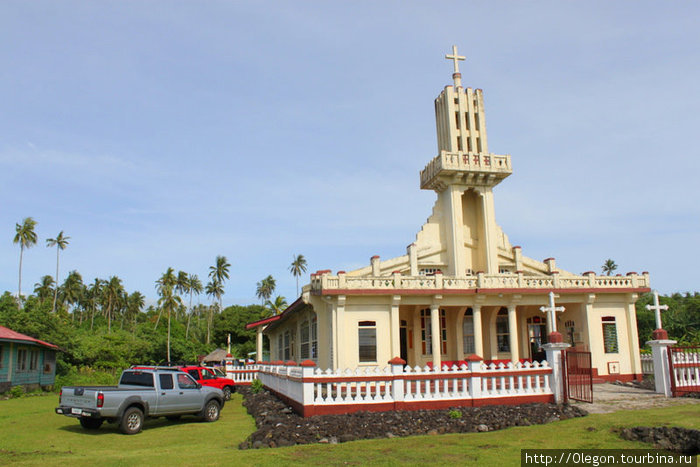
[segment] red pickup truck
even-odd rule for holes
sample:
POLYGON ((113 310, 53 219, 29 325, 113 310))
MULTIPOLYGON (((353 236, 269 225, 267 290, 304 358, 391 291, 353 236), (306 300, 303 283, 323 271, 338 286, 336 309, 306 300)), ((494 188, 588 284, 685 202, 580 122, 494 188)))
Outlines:
POLYGON ((211 369, 200 366, 182 366, 178 368, 191 376, 199 383, 205 386, 215 387, 222 390, 225 400, 229 400, 232 392, 235 392, 235 382, 231 379, 217 376, 211 369))

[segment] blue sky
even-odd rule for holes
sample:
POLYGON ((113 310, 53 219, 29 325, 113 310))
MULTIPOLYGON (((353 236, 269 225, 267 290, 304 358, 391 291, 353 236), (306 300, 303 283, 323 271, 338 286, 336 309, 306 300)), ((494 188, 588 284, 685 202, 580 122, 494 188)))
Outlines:
POLYGON ((599 268, 607 257, 615 259, 621 272, 650 270, 653 286, 663 293, 699 290, 700 196, 698 150, 694 140, 700 126, 700 30, 697 26, 700 8, 697 2, 310 2, 106 2, 3 1, 0 7, 0 224, 5 241, 0 242, 0 290, 16 291, 19 248, 12 244, 15 224, 30 215, 38 221, 39 244, 25 253, 23 289, 29 291, 42 275, 55 272, 55 251, 44 244, 62 230, 72 238, 61 259, 61 282, 69 270, 79 270, 85 281, 119 275, 128 289, 155 298, 154 282, 169 266, 205 277, 216 256, 225 255, 233 266, 223 303, 254 304, 256 282, 271 273, 278 281, 278 293, 293 301, 296 285, 288 269, 294 254, 305 254, 311 272, 318 269, 347 270, 367 264, 373 254, 388 258, 402 254, 432 210, 435 193, 419 190, 419 172, 436 153, 433 100, 451 80, 452 65, 444 57, 455 43, 467 60, 461 63, 464 84, 484 89, 490 151, 511 154, 515 173, 496 188, 496 220, 525 255, 538 259, 554 256, 559 267, 578 273, 599 268))

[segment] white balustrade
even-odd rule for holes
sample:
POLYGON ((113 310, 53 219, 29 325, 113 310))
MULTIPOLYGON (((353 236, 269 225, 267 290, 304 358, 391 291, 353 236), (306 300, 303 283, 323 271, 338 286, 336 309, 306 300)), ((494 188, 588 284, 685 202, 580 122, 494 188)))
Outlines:
POLYGON ((676 389, 693 388, 698 388, 700 391, 700 353, 696 352, 672 352, 673 366, 673 374, 671 375, 674 379, 676 389))
POLYGON ((640 356, 642 371, 643 375, 654 375, 654 369, 653 356, 650 354, 643 354, 640 356))

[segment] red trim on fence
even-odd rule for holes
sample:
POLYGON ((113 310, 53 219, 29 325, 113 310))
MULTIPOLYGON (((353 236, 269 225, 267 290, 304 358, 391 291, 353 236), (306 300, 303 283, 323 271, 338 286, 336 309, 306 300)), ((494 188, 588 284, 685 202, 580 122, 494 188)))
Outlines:
POLYGON ((463 289, 364 289, 322 289, 322 291, 314 291, 313 295, 359 295, 363 296, 370 295, 393 295, 397 294, 406 295, 455 295, 488 294, 494 294, 498 293, 509 294, 513 293, 534 295, 537 294, 546 294, 551 291, 557 294, 603 293, 646 293, 652 290, 647 287, 627 288, 544 288, 540 289, 524 288, 485 288, 463 289))

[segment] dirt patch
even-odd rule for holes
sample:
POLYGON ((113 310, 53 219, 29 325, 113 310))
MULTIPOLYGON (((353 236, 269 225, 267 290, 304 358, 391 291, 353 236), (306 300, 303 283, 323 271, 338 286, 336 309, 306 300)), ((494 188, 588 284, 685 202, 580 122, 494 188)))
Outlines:
POLYGON ((527 404, 516 406, 461 407, 443 410, 398 411, 386 412, 359 412, 343 415, 328 415, 303 418, 280 400, 266 391, 254 395, 246 388, 240 390, 244 397, 243 404, 254 418, 258 429, 245 441, 238 446, 242 449, 285 446, 299 444, 322 443, 334 444, 362 439, 390 438, 417 435, 436 435, 446 433, 459 433, 492 431, 514 426, 527 426, 587 415, 585 411, 577 407, 567 405, 559 406, 552 404, 527 404))
POLYGON ((597 384, 593 385, 593 403, 574 402, 572 405, 579 407, 590 413, 610 413, 622 410, 631 410, 673 406, 677 405, 696 404, 700 403, 700 399, 690 397, 672 398, 666 398, 664 395, 655 393, 653 390, 645 389, 649 383, 611 383, 597 384))
POLYGON ((643 442, 653 444, 656 448, 663 449, 688 455, 695 455, 700 454, 700 431, 698 430, 679 427, 633 427, 624 429, 619 433, 623 439, 643 442))

